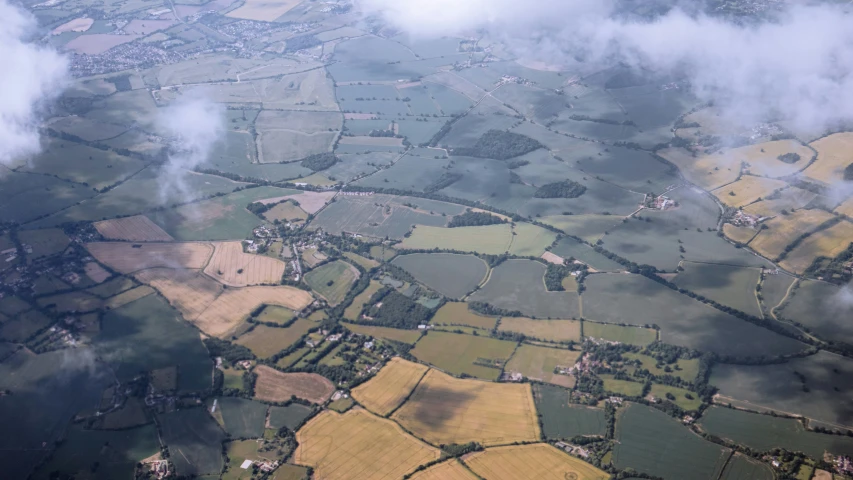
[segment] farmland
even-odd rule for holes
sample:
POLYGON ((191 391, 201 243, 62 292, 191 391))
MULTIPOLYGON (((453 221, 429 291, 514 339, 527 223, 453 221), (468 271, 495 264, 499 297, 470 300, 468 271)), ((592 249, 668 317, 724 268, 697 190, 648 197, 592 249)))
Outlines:
POLYGON ((853 142, 853 134, 846 132, 833 134, 815 141, 811 145, 818 153, 817 161, 803 172, 805 176, 827 185, 831 185, 843 179, 843 171, 850 163, 849 151, 853 142))
POLYGON ((255 388, 255 394, 258 399, 270 402, 282 402, 290 399, 292 395, 316 403, 322 403, 330 398, 335 389, 331 382, 320 375, 305 373, 283 373, 261 364, 254 371, 258 376, 255 388))
POLYGON ((432 249, 436 248, 496 255, 508 251, 513 240, 511 227, 507 224, 497 224, 497 225, 445 228, 435 226, 419 225, 415 228, 410 237, 404 239, 396 248, 402 249, 432 249))
POLYGON ((254 401, 236 397, 222 397, 217 400, 217 407, 222 417, 225 431, 234 438, 258 438, 263 436, 265 420, 267 411, 267 405, 254 401))
POLYGON ((306 424, 297 434, 299 445, 293 458, 299 464, 312 466, 317 477, 335 480, 398 478, 412 471, 419 465, 439 458, 439 451, 408 435, 395 423, 375 416, 361 409, 353 409, 343 415, 327 411, 321 413, 306 424))
POLYGON ((735 453, 730 458, 721 476, 722 479, 731 480, 772 480, 775 478, 774 473, 770 466, 739 453, 735 453))
POLYGON ((414 344, 421 336, 421 332, 413 330, 405 330, 392 328, 352 324, 345 324, 345 328, 357 334, 392 340, 408 344, 414 344))
POLYGON ((669 375, 680 378, 686 382, 693 382, 698 374, 700 361, 696 358, 692 359, 680 359, 669 366, 672 371, 667 373, 664 365, 660 365, 656 359, 650 356, 636 353, 625 353, 622 358, 631 361, 636 361, 640 363, 640 368, 647 370, 653 375, 658 376, 669 375))
POLYGON ((500 375, 501 369, 516 347, 516 343, 480 336, 434 331, 429 333, 419 341, 411 352, 413 356, 424 362, 432 364, 441 369, 456 375, 464 374, 484 379, 495 380, 500 375))
POLYGON ((476 473, 485 478, 501 480, 508 480, 520 478, 531 478, 555 480, 570 478, 581 480, 604 480, 610 477, 607 473, 563 452, 548 444, 534 444, 519 446, 506 446, 491 448, 473 454, 464 461, 476 473))
POLYGON ((489 270, 487 264, 482 260, 472 255, 434 254, 414 254, 397 256, 392 263, 410 273, 416 280, 439 293, 451 298, 461 298, 470 292, 484 281, 489 270))
POLYGON ((107 240, 117 240, 141 242, 169 242, 174 240, 171 236, 154 223, 147 217, 143 215, 134 216, 102 221, 93 224, 99 233, 107 240))
POLYGON ((159 422, 163 441, 170 446, 170 450, 178 474, 187 476, 220 474, 223 462, 221 442, 225 439, 225 434, 203 408, 191 408, 159 416, 159 422))
POLYGON ((231 331, 249 316, 251 312, 263 305, 276 305, 297 311, 301 310, 311 303, 312 297, 308 292, 288 286, 256 286, 237 289, 227 289, 201 314, 193 322, 200 329, 211 335, 224 335, 231 331))
POLYGON ((505 372, 512 373, 519 373, 530 379, 567 387, 574 387, 574 376, 554 373, 559 369, 567 370, 572 367, 580 356, 582 352, 547 347, 528 345, 520 345, 511 359, 505 367, 505 372))
POLYGON ((797 322, 810 329, 813 334, 825 340, 833 340, 853 344, 853 326, 847 320, 853 312, 853 306, 843 301, 847 291, 827 283, 815 281, 802 281, 792 290, 790 295, 784 304, 777 312, 777 316, 783 319, 797 322))
POLYGON ((300 318, 291 325, 285 328, 277 328, 264 325, 258 325, 248 332, 240 336, 235 343, 245 346, 251 350, 254 354, 261 358, 268 358, 283 350, 287 349, 310 330, 317 325, 312 321, 300 318))
POLYGON ((280 282, 286 266, 282 261, 269 257, 244 253, 242 242, 220 242, 213 244, 215 250, 212 257, 204 270, 206 274, 223 284, 235 287, 254 285, 274 285, 280 282))
POLYGON ((545 265, 536 261, 512 259, 501 263, 498 267, 494 268, 486 284, 478 291, 469 297, 470 301, 485 302, 504 309, 521 311, 525 315, 537 318, 572 318, 578 316, 578 294, 569 292, 547 292, 544 281, 545 265))
POLYGON ((275 429, 279 429, 285 426, 293 430, 302 423, 304 419, 308 417, 311 413, 311 408, 297 403, 294 403, 286 407, 271 406, 269 409, 269 426, 275 429))
POLYGON ((372 237, 383 238, 387 236, 394 239, 401 239, 411 230, 413 225, 421 225, 438 227, 446 225, 447 218, 439 214, 433 214, 420 210, 416 210, 398 203, 396 197, 374 195, 369 197, 346 196, 339 198, 321 211, 312 223, 312 228, 321 228, 325 231, 334 234, 340 234, 341 232, 356 233, 372 237))
POLYGON ((434 445, 456 443, 461 444, 473 441, 486 445, 504 444, 516 441, 531 441, 539 439, 539 428, 536 418, 536 412, 529 385, 515 384, 500 384, 475 380, 458 379, 431 369, 422 380, 411 397, 391 417, 419 437, 434 445))
POLYGON ((397 358, 392 358, 372 380, 359 386, 352 391, 352 397, 372 412, 382 416, 387 416, 406 400, 427 371, 428 367, 397 358))
POLYGON ((788 254, 781 264, 785 269, 801 275, 812 263, 818 257, 834 258, 847 249, 853 241, 853 223, 843 220, 838 223, 824 230, 819 231, 809 236, 788 254))
POLYGON ((813 230, 821 224, 833 218, 831 214, 817 209, 807 210, 801 209, 787 215, 783 215, 772 219, 764 223, 767 227, 749 243, 749 247, 769 258, 777 258, 796 238, 805 233, 813 230))
POLYGON ((634 345, 648 345, 657 339, 657 333, 655 330, 646 328, 584 321, 583 324, 583 336, 591 338, 601 339, 634 345))
POLYGON ((742 207, 750 204, 769 196, 774 192, 788 186, 785 182, 762 177, 751 176, 745 175, 735 182, 724 186, 712 192, 721 202, 734 207, 742 207))
POLYGON ((577 320, 538 320, 521 317, 503 317, 500 321, 498 329, 500 331, 519 333, 527 337, 538 340, 550 342, 568 342, 570 341, 579 342, 581 338, 581 323, 577 320))
POLYGON ((467 303, 461 302, 447 302, 436 312, 431 321, 432 325, 461 326, 467 326, 479 329, 488 330, 492 330, 495 326, 497 322, 497 318, 480 315, 470 310, 467 303))
POLYGON ((580 435, 604 435, 606 426, 604 410, 585 406, 568 404, 569 392, 565 389, 548 385, 534 385, 533 392, 537 410, 542 417, 543 431, 547 439, 568 439, 580 435))
POLYGON ((415 474, 411 477, 414 480, 477 480, 477 477, 472 473, 456 459, 450 459, 450 460, 434 465, 422 471, 415 474))
POLYGON ((674 283, 680 287, 686 289, 710 299, 752 315, 759 315, 760 311, 755 291, 760 275, 760 269, 754 268, 684 262, 681 266, 685 269, 676 276, 674 283))
POLYGON ((327 300, 330 305, 334 306, 341 302, 353 284, 359 278, 359 273, 354 267, 343 261, 335 261, 324 265, 312 270, 305 275, 305 280, 308 285, 321 296, 327 300))
POLYGON ((638 471, 666 478, 718 478, 722 471, 730 453, 729 450, 708 442, 690 431, 676 420, 657 410, 638 404, 631 404, 617 413, 615 436, 618 442, 614 448, 613 463, 618 468, 631 467, 638 471), (691 458, 689 462, 679 461, 685 458, 691 458))
POLYGON ((136 245, 131 243, 108 243, 90 243, 86 247, 97 260, 119 272, 125 274, 147 269, 160 267, 173 268, 199 269, 204 268, 213 253, 213 248, 210 244, 200 243, 161 243, 136 245))

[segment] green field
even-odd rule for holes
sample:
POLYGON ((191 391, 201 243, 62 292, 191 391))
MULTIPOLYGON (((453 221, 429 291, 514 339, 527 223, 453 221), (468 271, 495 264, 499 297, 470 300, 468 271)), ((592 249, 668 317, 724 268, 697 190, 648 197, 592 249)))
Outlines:
MULTIPOLYGON (((565 215, 543 216, 539 220, 564 232, 590 242, 594 243, 603 236, 605 232, 620 224, 623 217, 614 215, 593 215, 565 215)), ((575 254, 573 249, 564 251, 562 250, 553 252, 562 256, 564 253, 575 256, 580 260, 585 262, 589 261, 590 265, 596 268, 593 264, 595 256, 590 255, 587 261, 575 254)), ((597 259, 596 263, 603 267, 610 266, 605 270, 618 269, 605 257, 600 257, 605 260, 597 259)), ((572 245, 569 241, 560 243, 566 245, 572 245)))
POLYGON ((362 309, 372 297, 377 292, 382 288, 382 284, 374 280, 370 280, 368 287, 354 298, 351 304, 344 310, 344 318, 355 321, 358 320, 362 309))
POLYGON ((761 289, 762 303, 766 312, 768 313, 780 304, 785 297, 789 289, 795 280, 795 278, 784 274, 778 274, 776 275, 766 275, 761 285, 761 289))
POLYGON ((542 417, 543 431, 547 439, 568 439, 580 435, 604 435, 606 427, 605 412, 601 409, 568 403, 570 393, 564 389, 548 385, 536 384, 533 388, 534 398, 537 410, 542 417))
POLYGON ((574 259, 582 262, 588 265, 592 268, 598 271, 613 271, 624 270, 623 266, 597 252, 591 247, 576 240, 570 237, 564 237, 549 251, 567 260, 574 259))
POLYGON ((211 375, 212 363, 205 348, 200 339, 198 331, 180 319, 180 314, 158 295, 150 295, 106 313, 101 323, 101 330, 93 340, 94 347, 101 358, 114 368, 119 379, 129 379, 142 372, 177 365, 179 369, 179 392, 200 391, 211 387, 211 375))
POLYGON ((634 397, 638 397, 642 395, 644 387, 644 383, 615 379, 613 375, 603 374, 599 376, 603 382, 603 389, 607 392, 623 396, 634 397))
POLYGON ((469 298, 470 301, 486 302, 495 306, 509 310, 517 310, 528 316, 536 318, 576 318, 579 314, 579 305, 578 294, 571 292, 547 292, 544 281, 545 265, 536 261, 516 259, 512 259, 501 263, 498 267, 494 268, 486 284, 469 298))
POLYGON ((120 430, 84 430, 80 425, 75 425, 69 430, 66 438, 46 465, 40 468, 35 476, 36 480, 50 478, 51 472, 57 471, 76 476, 101 480, 110 480, 122 478, 132 478, 138 462, 159 452, 160 448, 156 428, 152 425, 120 430))
POLYGON ((250 331, 240 336, 235 343, 245 346, 260 358, 268 358, 289 347, 307 333, 310 329, 318 327, 316 323, 306 319, 300 318, 287 328, 270 327, 263 325, 257 325, 250 331))
POLYGON ((657 332, 652 329, 637 327, 584 321, 582 325, 583 332, 583 336, 634 345, 644 346, 654 342, 657 338, 657 332))
POLYGON ((88 292, 105 299, 119 294, 120 293, 130 289, 137 285, 131 278, 121 276, 123 277, 118 277, 108 280, 101 284, 86 290, 88 292))
POLYGON ((294 403, 286 407, 271 406, 269 412, 269 425, 273 428, 278 429, 286 427, 292 430, 299 426, 312 412, 312 408, 296 403, 294 403))
POLYGON ((760 269, 732 266, 684 262, 681 266, 685 269, 675 277, 673 282, 680 287, 694 292, 705 297, 749 314, 759 316, 761 312, 755 294, 755 290, 760 277, 760 269))
POLYGON ((346 262, 340 261, 333 261, 310 271, 305 274, 305 282, 316 292, 328 301, 331 306, 337 305, 345 298, 347 293, 357 279, 359 274, 357 270, 346 262))
POLYGON ((641 367, 656 376, 660 376, 669 375, 680 378, 687 382, 694 382, 699 370, 699 359, 680 359, 673 364, 663 365, 658 369, 658 362, 655 358, 648 355, 633 353, 625 353, 622 357, 627 360, 633 360, 641 362, 641 367), (665 372, 666 366, 670 366, 671 372, 665 372))
POLYGON ((240 468, 244 460, 259 461, 265 460, 274 461, 278 460, 275 450, 262 451, 264 444, 254 440, 239 440, 228 442, 225 445, 228 459, 227 470, 222 476, 222 480, 249 480, 255 475, 252 467, 245 469, 240 468))
POLYGON ((749 447, 757 451, 766 452, 776 448, 783 448, 789 451, 802 452, 814 459, 821 459, 826 451, 838 455, 853 456, 853 438, 843 436, 818 433, 805 428, 800 420, 747 412, 723 407, 713 406, 704 412, 698 423, 705 432, 749 447))
POLYGON ((528 338, 540 341, 557 343, 562 342, 580 342, 580 336, 581 322, 577 320, 551 320, 533 319, 522 317, 502 317, 498 326, 498 331, 513 332, 523 334, 528 338))
POLYGON ((348 323, 343 325, 349 330, 358 334, 396 341, 409 344, 414 344, 422 335, 421 331, 411 330, 405 330, 385 327, 351 324, 348 323))
POLYGON ((515 353, 505 367, 505 372, 518 372, 530 379, 558 385, 565 387, 573 387, 575 383, 574 376, 555 373, 557 368, 566 369, 571 368, 582 354, 579 350, 575 351, 541 346, 522 344, 517 348, 515 353))
POLYGON ((772 480, 775 478, 773 469, 766 464, 740 454, 734 454, 729 460, 719 480, 772 480))
POLYGON ((255 319, 260 323, 264 323, 285 324, 291 321, 295 315, 293 311, 278 306, 268 305, 264 309, 255 319))
POLYGON ((359 265, 366 270, 370 270, 378 266, 380 264, 376 261, 365 257, 352 252, 345 252, 344 256, 351 261, 359 265))
POLYGON ((707 441, 690 431, 677 420, 654 408, 632 403, 618 412, 615 428, 615 438, 617 442, 613 451, 613 464, 619 469, 632 468, 641 472, 665 478, 682 479, 717 479, 721 473, 729 456, 730 451, 707 441))
POLYGON ((733 398, 731 403, 753 409, 769 409, 796 415, 800 415, 827 423, 853 426, 846 401, 853 393, 853 360, 822 351, 809 357, 792 359, 786 363, 762 366, 717 365, 713 368, 709 383, 719 388, 720 401, 727 402, 733 398))
POLYGON ((24 230, 19 232, 18 236, 21 243, 32 247, 32 253, 29 257, 35 259, 60 253, 70 244, 70 240, 65 234, 62 229, 44 229, 40 230, 24 230))
POLYGON ((659 399, 670 401, 686 411, 696 411, 701 406, 702 402, 697 394, 681 388, 658 384, 652 384, 651 389, 649 393, 659 399), (670 399, 667 394, 671 395, 674 399, 670 399), (691 398, 686 397, 689 395, 691 398))
MULTIPOLYGON (((432 318, 430 324, 435 325, 458 326, 466 326, 484 330, 493 330, 498 318, 480 315, 470 310, 467 303, 461 302, 447 302, 438 310, 432 318)), ((487 332, 479 332, 484 334, 487 332)))
POLYGON ((23 342, 31 337, 41 330, 53 324, 54 320, 37 310, 29 310, 18 315, 0 325, 0 339, 13 342, 23 342))
POLYGON ((841 301, 844 297, 841 289, 828 283, 816 281, 802 281, 798 288, 794 289, 788 299, 785 306, 777 311, 777 317, 798 322, 810 330, 815 336, 827 341, 841 341, 853 346, 853 324, 847 320, 853 317, 853 304, 841 301))
POLYGON ((370 247, 370 256, 374 259, 378 261, 384 261, 391 260, 397 253, 397 251, 391 247, 379 245, 375 245, 370 247))
POLYGON ((328 406, 329 409, 340 413, 343 413, 350 409, 354 404, 354 400, 348 397, 346 398, 341 398, 337 400, 330 402, 328 406))
POLYGON ((220 397, 217 402, 217 406, 223 419, 225 431, 233 438, 259 438, 263 436, 268 405, 262 403, 237 397, 220 397))
POLYGON ((420 360, 431 364, 447 372, 458 376, 463 374, 488 380, 495 380, 499 377, 502 367, 512 354, 516 346, 515 343, 486 337, 434 331, 424 336, 410 353, 420 360))
POLYGON ((423 225, 442 226, 446 225, 448 218, 438 213, 431 214, 427 211, 417 210, 401 205, 412 201, 419 202, 421 199, 409 199, 405 197, 395 197, 384 195, 373 195, 367 197, 347 196, 339 197, 320 212, 311 224, 310 228, 320 228, 329 233, 338 234, 342 232, 355 233, 376 238, 402 239, 411 229, 413 225, 423 225))
POLYGON ((223 461, 221 443, 226 438, 224 433, 212 417, 202 408, 190 408, 158 416, 162 439, 163 443, 169 447, 170 457, 175 466, 178 475, 189 476, 218 475, 221 471, 223 461))
POLYGON ((609 274, 595 274, 588 277, 584 282, 587 288, 583 295, 583 316, 598 322, 639 325, 658 325, 661 329, 660 338, 662 342, 725 355, 752 356, 789 354, 804 349, 804 344, 738 319, 639 275, 609 274))
POLYGON ((506 252, 509 248, 513 238, 511 225, 507 224, 497 224, 495 225, 447 228, 423 225, 418 225, 409 237, 404 239, 402 243, 397 245, 397 249, 441 249, 462 251, 496 255, 506 252))
POLYGON ((4 314, 8 316, 13 316, 30 309, 30 305, 19 297, 7 295, 4 298, 0 299, 0 313, 4 314))
POLYGON ((473 290, 484 281, 489 269, 487 264, 477 256, 433 253, 434 254, 414 254, 397 256, 391 263, 409 272, 418 282, 447 297, 457 299, 463 297, 473 290))
POLYGON ((545 251, 557 238, 557 234, 544 228, 531 224, 522 222, 514 224, 512 242, 509 249, 509 254, 519 256, 533 256, 538 257, 542 255, 545 251))

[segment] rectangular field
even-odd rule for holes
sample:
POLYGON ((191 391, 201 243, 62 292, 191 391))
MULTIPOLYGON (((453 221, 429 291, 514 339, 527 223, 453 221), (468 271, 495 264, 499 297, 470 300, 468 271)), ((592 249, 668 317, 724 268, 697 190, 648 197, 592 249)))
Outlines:
POLYGON ((239 287, 253 285, 279 285, 285 270, 285 264, 280 260, 266 256, 244 253, 242 242, 237 241, 233 242, 218 242, 213 244, 215 249, 213 255, 203 272, 225 285, 239 287))
POLYGON ((203 269, 213 253, 212 245, 205 243, 168 243, 146 244, 120 243, 101 242, 87 244, 86 247, 93 256, 100 262, 123 274, 159 267, 172 268, 203 269))
POLYGON ((486 302, 495 306, 509 310, 517 310, 529 317, 542 318, 556 318, 569 319, 579 316, 579 298, 576 292, 551 292, 547 291, 544 281, 546 266, 541 262, 523 259, 509 259, 492 270, 489 279, 483 287, 469 297, 470 301, 486 302))
POLYGON ((178 474, 185 476, 218 475, 221 471, 223 461, 221 443, 225 438, 225 434, 203 408, 191 408, 158 416, 163 442, 169 446, 172 461, 178 474))
POLYGON ((129 217, 120 218, 96 222, 93 224, 97 231, 107 240, 118 240, 144 242, 170 242, 175 240, 170 235, 144 215, 138 215, 129 217))
POLYGON ((305 274, 305 282, 316 292, 321 296, 326 299, 330 306, 334 306, 341 302, 346 296, 346 294, 360 275, 359 271, 348 263, 341 261, 334 261, 323 265, 305 274))
POLYGON ((319 404, 324 402, 330 398, 335 389, 334 383, 317 374, 309 373, 284 373, 264 365, 259 365, 253 370, 257 375, 257 381, 255 387, 255 395, 258 399, 269 402, 283 402, 290 399, 292 395, 319 404))
POLYGON ((408 272, 419 282, 439 293, 450 298, 458 299, 463 297, 473 290, 485 280, 489 270, 488 265, 478 257, 471 255, 463 255, 436 253, 417 253, 415 254, 397 256, 392 263, 408 272))
POLYGON ((502 367, 512 354, 516 346, 514 342, 505 341, 481 336, 458 334, 436 331, 432 331, 419 340, 411 354, 420 360, 431 364, 441 369, 457 375, 464 374, 490 380, 495 380, 499 377, 502 367))
POLYGON ((436 370, 431 369, 421 381, 411 398, 391 416, 408 430, 434 445, 456 443, 460 444, 475 441, 487 446, 522 441, 535 441, 539 439, 540 433, 536 412, 529 384, 503 384, 467 379, 457 379, 436 370))
POLYGON ((849 132, 844 132, 831 135, 820 139, 810 145, 818 151, 818 160, 805 170, 804 175, 810 178, 818 181, 826 185, 833 185, 837 182, 843 180, 843 172, 845 168, 853 162, 851 158, 850 152, 853 147, 853 133, 849 132))
POLYGON ((853 223, 843 220, 833 226, 815 233, 809 236, 788 254, 781 264, 786 270, 801 274, 810 266, 815 259, 820 256, 830 258, 834 258, 847 249, 853 240, 853 223))
POLYGON ((687 382, 694 382, 698 374, 700 362, 698 358, 690 359, 680 359, 672 364, 658 366, 658 361, 652 356, 636 353, 624 353, 623 359, 640 362, 642 368, 649 371, 653 375, 660 376, 669 375, 680 378, 687 382), (671 372, 664 371, 666 366, 670 367, 671 372))
POLYGON ((609 474, 548 444, 538 444, 495 447, 471 454, 463 460, 475 473, 483 478, 498 480, 513 480, 523 478, 549 480, 606 480, 610 478, 609 474))
POLYGON ((313 466, 316 477, 331 480, 379 480, 402 477, 422 464, 438 459, 441 455, 439 450, 423 443, 405 432, 396 423, 375 416, 362 409, 355 408, 342 415, 326 410, 316 416, 297 432, 298 447, 293 460, 299 464, 313 466))
POLYGON ((479 329, 488 330, 493 330, 498 318, 483 316, 469 310, 467 302, 447 302, 436 312, 431 321, 431 325, 462 326, 467 326, 479 329))
POLYGON ((353 324, 345 323, 344 327, 353 332, 353 333, 410 344, 414 344, 421 336, 423 332, 416 330, 406 330, 384 327, 353 324))
POLYGON ((533 386, 533 392, 538 412, 541 416, 544 433, 547 439, 569 439, 579 435, 604 436, 606 432, 606 421, 604 410, 587 406, 569 404, 569 390, 548 385, 537 384, 533 386))
POLYGON ((672 282, 680 287, 692 291, 705 297, 757 317, 761 314, 755 290, 760 278, 761 270, 757 268, 687 262, 680 264, 684 270, 677 275, 672 282))
POLYGON ((733 207, 742 207, 769 196, 774 192, 785 188, 788 184, 780 180, 776 180, 768 178, 744 175, 737 181, 714 190, 712 193, 723 203, 733 207))
POLYGON ((631 326, 624 326, 613 324, 608 324, 586 321, 584 321, 582 326, 583 332, 583 337, 601 339, 634 345, 644 346, 654 342, 657 338, 657 332, 653 329, 631 326))
POLYGON ((404 239, 396 248, 400 249, 430 249, 437 248, 497 255, 507 251, 513 239, 511 226, 507 224, 498 224, 496 225, 449 228, 422 225, 418 225, 409 237, 404 239))
POLYGON ((556 373, 557 368, 567 370, 572 367, 580 356, 582 352, 524 344, 519 346, 506 366, 504 371, 508 373, 520 373, 530 379, 558 385, 569 388, 573 387, 576 379, 571 375, 565 375, 556 373))
POLYGON ((555 320, 533 319, 522 317, 502 317, 497 330, 502 331, 519 333, 533 339, 550 342, 565 342, 572 341, 579 342, 581 338, 581 322, 578 320, 555 320))
POLYGON ((351 393, 354 399, 371 411, 382 416, 387 416, 406 400, 428 369, 426 366, 404 360, 398 357, 394 357, 387 363, 373 379, 356 387, 351 393))
POLYGON ((235 343, 242 345, 248 348, 256 355, 260 358, 268 358, 289 347, 307 333, 310 329, 318 327, 316 323, 306 319, 300 318, 290 326, 285 328, 270 327, 265 325, 258 325, 250 331, 240 336, 235 343))
POLYGON ((786 215, 781 215, 765 222, 767 229, 762 230, 750 243, 749 247, 768 258, 776 258, 792 243, 802 234, 812 231, 821 224, 833 218, 832 214, 818 209, 805 210, 801 209, 786 215))

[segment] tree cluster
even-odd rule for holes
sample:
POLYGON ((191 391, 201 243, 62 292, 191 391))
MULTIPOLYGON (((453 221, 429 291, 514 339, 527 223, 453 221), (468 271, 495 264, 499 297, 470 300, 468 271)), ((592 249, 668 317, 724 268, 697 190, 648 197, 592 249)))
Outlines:
POLYGON ((777 159, 785 163, 792 164, 798 162, 802 157, 798 154, 793 152, 789 152, 778 156, 777 159))
POLYGON ((507 223, 507 221, 497 216, 483 212, 474 212, 469 210, 464 213, 453 217, 447 226, 450 228, 470 226, 482 226, 507 223))
POLYGON ((541 143, 534 139, 520 134, 499 130, 489 130, 481 137, 473 147, 461 147, 453 149, 452 154, 458 156, 466 156, 484 158, 491 158, 501 160, 505 160, 520 156, 543 147, 541 143))
POLYGON ((427 323, 433 314, 431 310, 390 288, 385 287, 378 292, 370 299, 370 305, 366 310, 366 315, 374 319, 370 321, 361 323, 404 329, 416 329, 418 325, 427 323), (380 308, 375 306, 381 302, 380 308))
POLYGON ((576 198, 584 194, 587 188, 583 185, 577 182, 568 179, 563 181, 546 184, 538 188, 534 194, 534 198, 576 198))
POLYGON ((303 159, 300 163, 301 166, 308 168, 315 172, 327 169, 339 162, 337 156, 331 152, 325 152, 323 153, 311 155, 303 159))

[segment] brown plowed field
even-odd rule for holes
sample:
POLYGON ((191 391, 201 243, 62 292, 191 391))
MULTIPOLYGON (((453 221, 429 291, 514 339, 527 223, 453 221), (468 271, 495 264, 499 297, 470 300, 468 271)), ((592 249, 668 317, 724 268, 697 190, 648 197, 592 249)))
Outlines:
POLYGON ((144 242, 170 242, 175 240, 170 235, 144 215, 135 215, 137 216, 107 220, 93 223, 99 233, 109 240, 120 240, 144 242))
POLYGON ((334 384, 326 378, 314 373, 284 373, 264 365, 259 365, 253 370, 257 375, 257 381, 255 387, 255 397, 261 400, 273 402, 282 402, 290 399, 292 395, 319 404, 329 399, 335 390, 334 384))
POLYGON ((285 270, 285 263, 277 259, 265 256, 244 253, 241 241, 223 242, 214 243, 215 250, 213 256, 203 272, 222 283, 231 286, 238 286, 279 284, 285 270))

